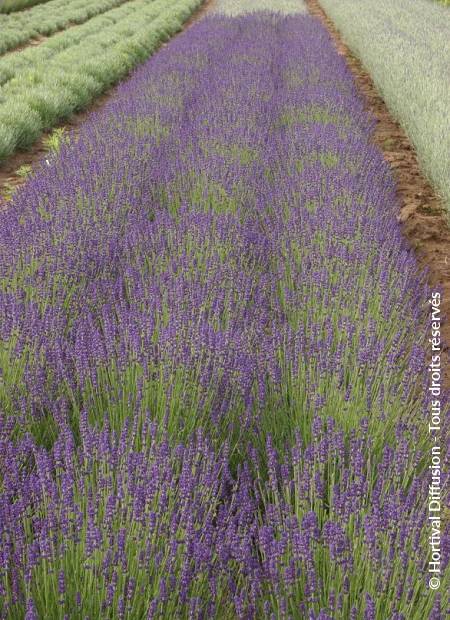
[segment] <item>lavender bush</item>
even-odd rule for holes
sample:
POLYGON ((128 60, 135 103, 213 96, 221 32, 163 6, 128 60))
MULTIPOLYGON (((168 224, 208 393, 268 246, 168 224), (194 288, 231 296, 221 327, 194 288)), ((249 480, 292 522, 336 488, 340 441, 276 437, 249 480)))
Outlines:
POLYGON ((67 617, 154 618, 158 617, 195 616, 200 609, 211 618, 220 602, 214 597, 226 576, 216 569, 215 549, 220 546, 216 539, 231 513, 222 497, 227 480, 226 453, 218 459, 200 434, 188 445, 171 448, 165 440, 158 441, 149 420, 138 427, 136 418, 132 430, 125 424, 120 436, 114 436, 107 427, 99 434, 84 424, 80 449, 75 447, 71 430, 62 422, 60 435, 50 455, 27 438, 16 446, 6 439, 2 441, 2 457, 8 456, 8 465, 5 470, 6 487, 1 504, 2 563, 0 589, 4 603, 1 608, 2 617, 50 618, 67 617), (18 478, 16 473, 28 470, 18 478))
POLYGON ((3 0, 0 4, 0 13, 7 13, 17 11, 31 7, 37 4, 43 3, 49 0, 3 0))
POLYGON ((87 22, 54 35, 38 46, 29 46, 25 49, 0 57, 0 87, 1 91, 0 108, 0 160, 7 158, 16 150, 27 148, 46 130, 50 129, 76 111, 83 109, 101 93, 122 79, 136 66, 147 59, 160 45, 181 29, 183 24, 200 4, 201 0, 134 0, 111 9, 105 14, 98 14, 87 22))
MULTIPOLYGON (((236 18, 216 17, 203 20, 164 48, 126 82, 102 112, 92 114, 78 136, 70 136, 3 208, 0 250, 1 406, 5 431, 2 441, 2 573, 5 617, 121 617, 413 619, 444 617, 449 573, 442 578, 441 597, 425 590, 427 451, 425 347, 429 292, 395 220, 395 186, 381 154, 370 142, 371 125, 343 61, 320 24, 310 17, 265 14, 236 18)), ((448 564, 448 539, 444 531, 443 566, 448 564)))
MULTIPOLYGON (((445 614, 439 596, 434 599, 427 590, 429 577, 424 552, 428 543, 427 510, 429 475, 417 472, 421 455, 415 446, 416 432, 398 425, 392 445, 385 445, 379 464, 373 464, 374 443, 368 432, 367 420, 362 420, 360 427, 350 434, 348 443, 332 417, 325 422, 318 418, 313 421, 314 439, 306 446, 299 435, 288 453, 282 459, 277 455, 269 435, 267 442, 266 459, 268 466, 268 481, 261 481, 256 470, 257 487, 255 513, 259 504, 264 505, 263 518, 254 526, 259 562, 256 576, 248 565, 245 569, 260 586, 257 602, 257 617, 280 618, 358 618, 371 619, 442 618, 445 614)), ((442 542, 442 570, 447 576, 450 557, 450 532, 448 527, 442 542)))

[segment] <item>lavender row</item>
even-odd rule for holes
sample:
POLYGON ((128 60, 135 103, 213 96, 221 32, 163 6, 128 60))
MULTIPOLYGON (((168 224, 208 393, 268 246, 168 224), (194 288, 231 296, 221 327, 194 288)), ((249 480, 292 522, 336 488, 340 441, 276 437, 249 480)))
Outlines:
MULTIPOLYGON (((82 132, 31 179, 2 216, 0 267, 2 287, 0 308, 6 393, 3 407, 16 415, 22 429, 36 426, 52 440, 49 420, 65 401, 76 417, 84 407, 101 421, 106 409, 117 430, 130 411, 151 409, 154 415, 196 427, 244 418, 259 425, 266 406, 306 428, 315 411, 334 415, 350 427, 367 412, 375 427, 405 413, 411 421, 423 405, 416 385, 423 360, 427 293, 417 273, 417 267, 394 221, 395 191, 391 176, 378 151, 367 142, 371 126, 342 61, 336 56, 324 31, 309 19, 256 21, 258 37, 252 35, 253 19, 207 21, 180 38, 126 83, 104 113, 93 116, 82 132)), ((288 433, 291 425, 275 425, 288 433)))
MULTIPOLYGON (((346 68, 320 24, 308 17, 265 16, 217 17, 200 22, 163 49, 125 83, 103 111, 92 115, 82 131, 44 164, 4 208, 0 238, 1 406, 5 431, 2 443, 2 574, 5 617, 121 617, 413 619, 444 617, 447 603, 425 589, 427 463, 425 343, 427 335, 428 291, 395 220, 396 194, 390 171, 369 139, 372 127, 346 68)), ((448 565, 448 532, 443 532, 442 568, 448 565)))

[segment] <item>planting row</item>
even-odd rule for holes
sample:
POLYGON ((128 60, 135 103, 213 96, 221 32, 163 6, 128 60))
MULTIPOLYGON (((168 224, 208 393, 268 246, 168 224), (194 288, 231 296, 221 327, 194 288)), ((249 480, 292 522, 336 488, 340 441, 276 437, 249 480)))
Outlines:
POLYGON ((42 132, 86 105, 102 92, 129 72, 135 65, 144 60, 163 42, 180 29, 183 23, 200 4, 202 0, 134 0, 103 15, 95 17, 85 24, 75 27, 56 35, 42 45, 3 57, 0 62, 0 159, 7 157, 19 148, 26 148, 36 140, 42 132))
MULTIPOLYGON (((357 431, 348 446, 331 421, 315 420, 313 441, 306 446, 299 438, 281 459, 269 440, 262 456, 268 461, 268 477, 246 464, 233 473, 229 468, 230 448, 226 444, 218 453, 200 432, 189 443, 173 445, 158 436, 149 419, 132 426, 126 425, 118 437, 106 426, 101 432, 85 426, 77 448, 70 428, 61 423, 59 437, 50 455, 29 439, 17 445, 3 437, 1 457, 8 463, 6 487, 0 506, 3 574, 0 583, 4 603, 1 617, 28 620, 68 618, 152 619, 177 618, 332 620, 444 620, 447 601, 426 592, 422 576, 427 539, 426 506, 429 477, 414 471, 418 455, 411 435, 399 433, 376 468, 371 461, 372 444, 365 428, 357 431), (26 473, 32 463, 35 471, 26 473)), ((443 569, 448 565, 449 540, 445 540, 443 569)))
POLYGON ((0 16, 0 27, 1 31, 0 46, 0 54, 26 43, 32 39, 41 36, 48 36, 75 24, 81 24, 94 16, 105 12, 128 1, 129 0, 94 0, 73 0, 68 4, 66 0, 51 0, 28 11, 7 16, 0 16))
POLYGON ((351 0, 320 0, 321 5, 342 33, 345 40, 366 67, 389 108, 405 129, 415 146, 423 168, 450 208, 450 115, 450 90, 448 86, 448 58, 450 54, 450 23, 448 9, 438 3, 428 0, 400 0, 394 3, 387 0, 368 0, 364 3, 351 0))
MULTIPOLYGON (((42 69, 43 62, 48 65, 56 60, 65 52, 79 51, 83 47, 96 42, 100 50, 103 46, 98 41, 99 32, 104 37, 126 33, 131 34, 130 28, 133 23, 132 20, 143 11, 150 22, 160 15, 162 10, 161 2, 157 0, 134 0, 124 5, 112 9, 105 14, 97 16, 86 23, 70 29, 54 36, 39 46, 34 46, 19 52, 7 55, 0 59, 0 86, 4 86, 23 72, 37 68, 42 69)), ((170 0, 168 6, 176 4, 175 0, 170 0)))
POLYGON ((38 4, 48 2, 48 0, 0 0, 0 13, 8 13, 28 8, 38 4))
MULTIPOLYGON (((203 20, 161 50, 125 83, 103 111, 92 115, 79 134, 39 168, 1 213, 0 258, 1 471, 0 520, 2 617, 32 618, 293 618, 359 620, 441 620, 447 611, 449 531, 442 529, 442 595, 426 590, 428 435, 423 413, 428 406, 425 354, 429 294, 397 226, 395 188, 382 154, 370 143, 371 126, 346 66, 319 22, 307 16, 217 17, 203 20)), ((448 437, 443 437, 442 487, 446 482, 448 437)), ((442 417, 449 416, 444 395, 442 417)))

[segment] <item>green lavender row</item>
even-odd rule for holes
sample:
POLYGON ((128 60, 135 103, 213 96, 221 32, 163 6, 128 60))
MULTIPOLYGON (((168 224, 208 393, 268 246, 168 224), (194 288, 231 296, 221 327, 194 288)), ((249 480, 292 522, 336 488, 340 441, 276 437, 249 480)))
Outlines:
MULTIPOLYGON (((83 108, 102 92, 128 74, 131 69, 144 60, 163 42, 180 29, 183 23, 202 2, 202 0, 158 0, 150 4, 142 0, 137 0, 110 12, 116 14, 123 9, 131 13, 108 27, 109 16, 99 16, 88 23, 56 36, 38 48, 22 52, 11 77, 0 89, 0 159, 4 159, 20 148, 27 148, 45 131, 74 112, 83 108)), ((0 74, 7 63, 1 63, 0 74)))
MULTIPOLYGON (((99 15, 88 22, 77 27, 72 28, 56 35, 37 47, 31 47, 15 54, 8 55, 0 59, 0 86, 4 86, 9 81, 20 76, 25 70, 39 68, 44 62, 47 68, 50 62, 59 60, 58 56, 81 45, 85 50, 87 45, 98 42, 102 47, 106 47, 106 42, 99 41, 99 36, 104 37, 109 33, 117 38, 133 35, 136 16, 141 16, 143 21, 155 19, 164 10, 175 4, 178 0, 134 0, 126 5, 113 9, 106 15, 99 15)), ((3 88, 0 93, 4 93, 3 88)))
POLYGON ((0 3, 0 13, 8 13, 28 8, 38 4, 42 4, 46 2, 46 0, 2 0, 0 3))
POLYGON ((10 15, 0 15, 0 28, 1 32, 0 43, 0 54, 4 53, 26 43, 32 39, 41 36, 48 36, 66 28, 70 25, 81 24, 93 17, 106 12, 113 8, 125 3, 129 0, 72 0, 68 5, 67 0, 52 0, 42 5, 38 5, 28 11, 20 12, 10 15))

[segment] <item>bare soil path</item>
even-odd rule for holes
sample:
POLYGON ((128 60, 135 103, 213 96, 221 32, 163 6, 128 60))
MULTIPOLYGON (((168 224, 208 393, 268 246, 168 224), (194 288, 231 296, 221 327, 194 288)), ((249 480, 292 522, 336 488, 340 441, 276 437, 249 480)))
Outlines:
MULTIPOLYGON (((27 42, 22 44, 3 53, 0 58, 3 58, 9 56, 22 51, 30 47, 34 47, 38 46, 44 42, 48 40, 49 37, 43 35, 39 35, 32 38, 27 41, 27 42)), ((57 34, 63 31, 61 29, 53 34, 57 34)), ((69 28, 65 28, 65 30, 69 28)))

